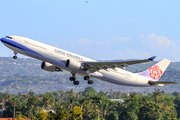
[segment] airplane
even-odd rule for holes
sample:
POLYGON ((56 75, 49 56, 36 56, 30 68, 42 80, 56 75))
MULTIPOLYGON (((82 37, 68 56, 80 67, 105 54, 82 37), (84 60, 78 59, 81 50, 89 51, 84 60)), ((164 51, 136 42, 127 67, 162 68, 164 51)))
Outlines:
POLYGON ((156 56, 151 57, 147 59, 137 60, 114 61, 99 61, 95 60, 76 54, 45 44, 28 38, 19 36, 10 35, 0 39, 3 44, 7 47, 14 51, 14 55, 13 58, 17 60, 17 53, 18 53, 37 59, 42 61, 41 68, 44 70, 53 72, 57 72, 65 70, 70 72, 73 75, 68 79, 73 82, 74 86, 79 84, 79 82, 76 78, 76 74, 78 74, 82 76, 84 76, 84 80, 87 80, 88 84, 93 84, 93 80, 91 80, 91 78, 95 78, 108 82, 115 84, 126 86, 146 87, 155 86, 164 86, 164 84, 179 84, 175 82, 165 81, 158 81, 167 68, 171 61, 166 59, 163 59, 153 66, 146 70, 142 72, 138 73, 133 73, 126 70, 124 69, 129 65, 141 63, 152 61, 154 60, 156 56))

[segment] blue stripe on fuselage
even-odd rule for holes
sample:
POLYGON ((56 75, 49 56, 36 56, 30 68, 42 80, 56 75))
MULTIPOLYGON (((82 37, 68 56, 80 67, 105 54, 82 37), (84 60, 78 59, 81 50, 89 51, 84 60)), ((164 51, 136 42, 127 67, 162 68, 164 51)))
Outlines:
POLYGON ((2 42, 16 48, 26 51, 31 52, 35 54, 40 55, 40 54, 22 45, 12 40, 5 38, 1 38, 1 42, 2 42))

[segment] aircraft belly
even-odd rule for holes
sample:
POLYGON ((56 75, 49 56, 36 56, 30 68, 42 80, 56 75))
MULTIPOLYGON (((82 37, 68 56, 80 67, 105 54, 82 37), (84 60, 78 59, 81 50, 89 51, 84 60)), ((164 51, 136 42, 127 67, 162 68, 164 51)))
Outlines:
POLYGON ((129 74, 129 72, 125 73, 127 72, 119 73, 121 72, 109 71, 109 72, 105 70, 103 70, 101 71, 103 75, 103 79, 102 80, 112 83, 121 85, 132 86, 142 86, 146 85, 147 87, 146 81, 142 82, 138 82, 140 81, 136 78, 137 77, 132 75, 134 74, 129 74))

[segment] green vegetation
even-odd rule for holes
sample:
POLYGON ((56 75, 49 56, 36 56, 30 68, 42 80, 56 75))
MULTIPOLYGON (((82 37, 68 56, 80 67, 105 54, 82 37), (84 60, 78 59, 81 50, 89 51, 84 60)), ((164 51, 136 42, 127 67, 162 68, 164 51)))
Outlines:
POLYGON ((6 108, 3 112, 3 117, 12 117, 14 116, 20 118, 30 118, 33 120, 83 120, 81 119, 90 120, 140 120, 175 120, 180 119, 180 93, 176 91, 170 94, 164 92, 159 89, 155 89, 154 93, 144 93, 146 94, 131 92, 130 94, 124 93, 119 92, 121 91, 113 92, 111 89, 110 92, 106 92, 101 91, 97 93, 93 87, 88 87, 83 91, 75 93, 73 89, 66 91, 60 91, 48 92, 44 94, 37 95, 36 96, 34 92, 30 91, 26 94, 20 94, 16 95, 5 93, 0 93, 0 99, 4 98, 6 102, 4 104, 6 108), (124 102, 120 102, 120 98, 124 100, 124 102), (114 102, 113 99, 117 99, 114 102))

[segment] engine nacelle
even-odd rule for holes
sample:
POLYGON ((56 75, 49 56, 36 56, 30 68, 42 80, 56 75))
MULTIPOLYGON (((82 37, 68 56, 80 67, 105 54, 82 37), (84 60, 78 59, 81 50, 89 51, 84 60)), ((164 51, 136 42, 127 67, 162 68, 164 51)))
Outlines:
POLYGON ((44 70, 52 72, 57 71, 63 71, 61 69, 57 67, 50 63, 46 62, 43 61, 41 65, 41 68, 44 70))
POLYGON ((75 61, 68 59, 66 62, 66 67, 70 69, 75 70, 83 69, 83 67, 80 62, 75 61))

